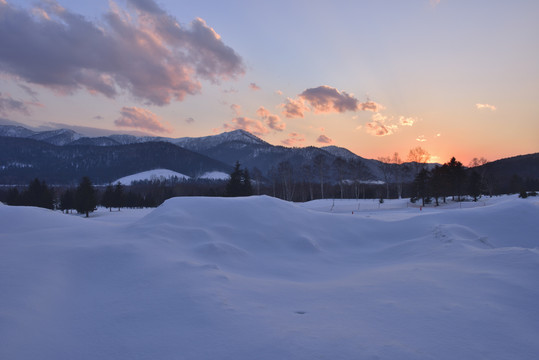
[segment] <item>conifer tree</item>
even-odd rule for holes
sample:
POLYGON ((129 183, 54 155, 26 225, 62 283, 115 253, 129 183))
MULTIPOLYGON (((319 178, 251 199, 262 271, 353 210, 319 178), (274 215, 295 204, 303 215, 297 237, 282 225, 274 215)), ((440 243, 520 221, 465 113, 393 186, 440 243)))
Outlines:
POLYGON ((114 189, 113 187, 110 183, 106 188, 102 196, 101 201, 101 205, 105 207, 105 208, 109 208, 109 211, 112 211, 112 208, 114 204, 114 189))
POLYGON ((124 205, 124 199, 123 186, 119 181, 114 188, 113 201, 113 206, 117 208, 118 208, 118 212, 124 205))
POLYGON ((243 170, 240 167, 240 163, 237 161, 235 165, 234 170, 230 175, 230 178, 226 186, 226 196, 232 197, 241 196, 250 196, 253 192, 250 178, 249 173, 247 169, 243 170))
POLYGON ((72 190, 68 189, 61 195, 60 200, 60 210, 67 212, 75 208, 75 198, 74 193, 72 190))
POLYGON ((95 190, 90 179, 87 177, 83 177, 80 184, 77 188, 75 196, 75 203, 77 212, 86 214, 86 217, 89 217, 89 212, 93 212, 97 204, 95 190))

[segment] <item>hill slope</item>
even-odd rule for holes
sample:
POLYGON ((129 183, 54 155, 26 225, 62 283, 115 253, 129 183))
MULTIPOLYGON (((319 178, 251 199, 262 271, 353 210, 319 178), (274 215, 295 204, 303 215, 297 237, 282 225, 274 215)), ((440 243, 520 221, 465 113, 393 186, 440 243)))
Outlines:
POLYGON ((95 183, 104 184, 125 176, 158 168, 169 169, 192 177, 213 171, 231 172, 231 167, 218 161, 182 148, 168 142, 150 142, 118 146, 55 146, 39 141, 20 138, 0 138, 0 164, 4 164, 0 169, 0 183, 7 184, 24 184, 36 177, 53 184, 73 184, 78 182, 82 176, 90 176, 95 183))

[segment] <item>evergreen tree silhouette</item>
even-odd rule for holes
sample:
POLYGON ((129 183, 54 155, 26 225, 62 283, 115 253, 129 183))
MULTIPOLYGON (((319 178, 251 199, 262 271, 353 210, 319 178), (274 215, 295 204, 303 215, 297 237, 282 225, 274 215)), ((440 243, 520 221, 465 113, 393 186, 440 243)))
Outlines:
POLYGON ((83 177, 80 184, 77 188, 75 196, 75 203, 77 212, 86 214, 86 217, 89 217, 89 212, 93 212, 97 204, 95 190, 90 179, 87 177, 83 177))

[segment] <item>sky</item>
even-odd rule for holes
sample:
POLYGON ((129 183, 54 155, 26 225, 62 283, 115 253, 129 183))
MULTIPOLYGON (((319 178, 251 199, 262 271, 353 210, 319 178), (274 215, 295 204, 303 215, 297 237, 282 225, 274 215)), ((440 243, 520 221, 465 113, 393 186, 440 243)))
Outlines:
POLYGON ((476 156, 492 160, 539 151, 539 34, 539 1, 428 0, 328 1, 180 1, 174 0, 14 1, 0 0, 0 124, 18 124, 39 129, 68 128, 93 136, 114 133, 143 133, 174 138, 205 136, 242 128, 272 144, 297 147, 337 145, 368 159, 398 154, 405 161, 410 150, 419 146, 428 151, 433 162, 447 162, 453 155, 466 165, 476 156))

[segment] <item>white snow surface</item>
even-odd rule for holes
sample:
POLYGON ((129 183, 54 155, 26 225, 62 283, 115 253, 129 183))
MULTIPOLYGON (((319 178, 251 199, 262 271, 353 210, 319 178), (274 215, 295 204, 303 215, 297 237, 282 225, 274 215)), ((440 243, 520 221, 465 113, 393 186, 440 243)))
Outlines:
POLYGON ((492 198, 472 208, 406 208, 404 200, 388 201, 377 208, 370 200, 359 202, 322 200, 304 204, 295 204, 263 196, 243 198, 172 198, 155 210, 109 212, 102 209, 87 218, 37 208, 0 206, 0 359, 9 359, 443 359, 536 359, 539 349, 539 203, 535 198, 521 199, 514 196, 492 198))
POLYGON ((230 177, 230 175, 226 173, 218 171, 213 171, 211 172, 207 172, 200 176, 200 178, 204 179, 215 180, 228 180, 230 177))
POLYGON ((152 180, 166 180, 176 176, 180 179, 188 179, 189 176, 170 170, 166 169, 155 169, 123 177, 114 181, 113 184, 115 184, 119 182, 123 184, 130 185, 133 181, 152 180))

